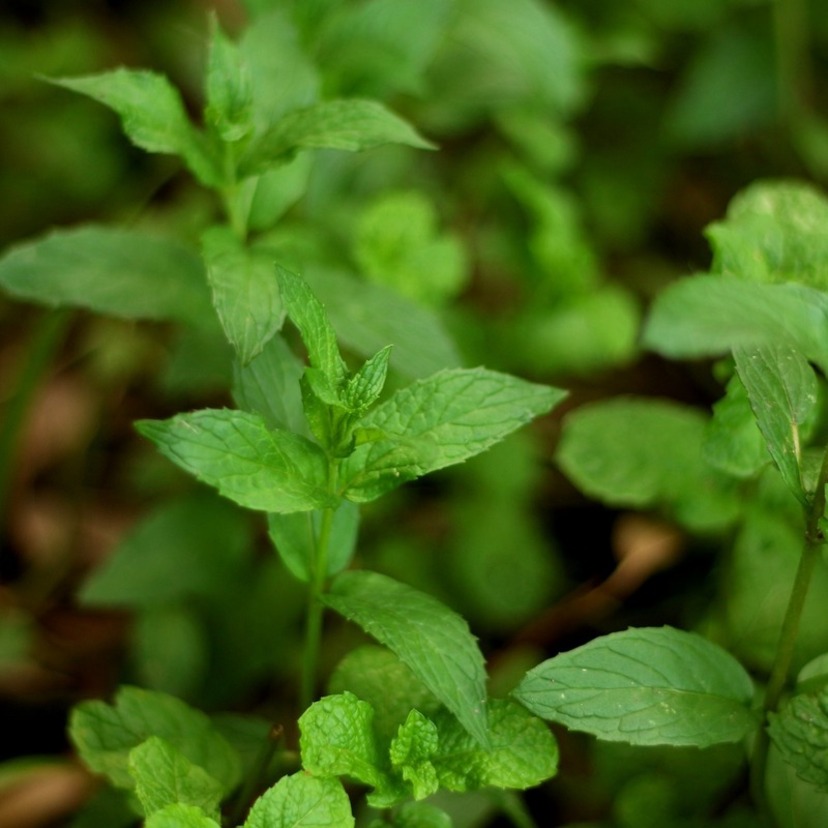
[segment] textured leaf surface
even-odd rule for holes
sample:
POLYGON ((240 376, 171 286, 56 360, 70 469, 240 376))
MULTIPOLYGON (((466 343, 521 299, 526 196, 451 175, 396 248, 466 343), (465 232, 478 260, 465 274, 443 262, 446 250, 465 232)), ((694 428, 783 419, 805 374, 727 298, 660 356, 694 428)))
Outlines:
POLYGON ((216 228, 206 233, 202 240, 203 252, 207 267, 207 277, 213 293, 213 302, 227 337, 235 349, 244 366, 260 353, 267 342, 282 326, 284 315, 274 263, 267 253, 244 247, 228 228, 216 228))
POLYGON ((721 355, 736 347, 748 347, 762 345, 791 346, 824 367, 828 364, 828 296, 822 292, 791 284, 773 285, 756 283, 723 276, 695 276, 677 282, 659 294, 652 307, 643 334, 643 345, 666 356, 676 358, 695 358, 721 355))
POLYGON ((129 770, 135 781, 135 792, 147 816, 168 806, 177 803, 196 806, 213 818, 219 819, 219 806, 225 790, 222 785, 202 768, 192 763, 178 750, 163 739, 154 736, 129 751, 129 770))
POLYGON ((242 828, 352 828, 354 823, 349 799, 339 780, 328 778, 320 779, 304 773, 298 773, 283 778, 260 797, 253 806, 242 828))
POLYGON ((720 273, 761 282, 797 281, 822 290, 828 289, 828 200, 814 187, 803 182, 762 181, 745 188, 730 202, 725 220, 708 226, 706 232, 714 250, 713 268, 720 273))
POLYGON ((346 496, 357 501, 373 499, 404 481, 465 460, 487 449, 516 429, 548 411, 565 397, 566 392, 552 387, 533 384, 509 375, 479 368, 446 370, 404 388, 371 411, 358 423, 358 427, 379 432, 385 437, 357 447, 343 465, 343 479, 347 485, 346 496))
POLYGON ((182 156, 190 169, 206 186, 219 186, 222 182, 221 170, 208 151, 203 137, 188 119, 180 93, 164 75, 150 71, 120 68, 91 76, 57 79, 55 83, 79 93, 87 95, 112 109, 120 116, 124 131, 134 144, 149 152, 174 154, 182 156))
POLYGON ((373 710, 372 705, 347 692, 342 694, 323 697, 308 708, 299 719, 302 766, 317 777, 347 776, 372 786, 381 784, 381 773, 379 769, 379 755, 372 726, 373 710))
POLYGON ((140 420, 135 427, 155 443, 164 455, 203 481, 217 488, 221 494, 248 508, 273 512, 293 512, 327 507, 331 499, 326 495, 327 461, 320 448, 303 437, 281 430, 268 430, 260 417, 240 411, 207 409, 189 414, 182 414, 165 421, 140 420))
POLYGON ((771 737, 785 762, 793 767, 800 778, 811 783, 824 792, 828 792, 828 688, 823 687, 818 693, 795 695, 779 713, 771 713, 769 731, 771 737))
POLYGON ((547 725, 515 702, 508 700, 491 700, 489 704, 489 718, 491 745, 490 749, 482 749, 452 718, 438 714, 435 720, 439 734, 439 748, 431 759, 442 787, 457 791, 477 790, 488 787, 511 789, 524 789, 535 786, 556 775, 558 760, 558 747, 547 725))
POLYGON ((698 410, 671 402, 654 399, 618 398, 582 407, 567 417, 556 460, 570 479, 587 494, 613 505, 638 507, 658 505, 670 508, 679 520, 694 528, 722 525, 733 519, 739 506, 734 493, 728 489, 723 477, 703 461, 702 448, 705 437, 706 417, 698 410))
POLYGON ((249 67, 238 46, 225 35, 215 17, 211 17, 211 39, 207 64, 205 117, 225 142, 235 142, 246 136, 252 130, 252 84, 249 67))
POLYGON ((326 604, 345 617, 359 624, 363 629, 392 650, 457 718, 466 730, 481 744, 488 744, 488 731, 485 705, 486 695, 483 657, 464 619, 446 607, 434 598, 377 573, 365 572, 347 572, 337 576, 324 600, 326 604))
MULTIPOLYGON (((436 725, 417 710, 411 710, 406 720, 400 727, 397 734, 391 743, 389 752, 392 765, 402 777, 411 787, 411 791, 415 800, 420 800, 436 792, 439 786, 438 774, 431 760, 439 747, 439 737, 436 725)), ((479 750, 478 744, 460 727, 464 736, 472 741, 479 750)), ((450 721, 458 727, 457 720, 451 716, 450 721)))
POLYGON ((275 125, 259 138, 243 160, 243 174, 249 175, 265 171, 268 167, 281 162, 294 150, 304 148, 324 148, 357 152, 389 143, 402 144, 422 149, 433 149, 434 145, 424 139, 406 122, 376 101, 356 99, 341 99, 321 102, 306 108, 287 113, 275 125))
POLYGON ((146 820, 145 828, 220 828, 219 823, 209 817, 198 807, 185 804, 174 804, 154 813, 146 820))
MULTIPOLYGON (((269 535, 280 557, 289 570, 301 581, 308 582, 310 578, 312 557, 315 553, 315 546, 321 520, 321 511, 268 515, 268 525, 269 535)), ((334 575, 346 567, 352 558, 356 542, 359 522, 359 510, 355 504, 344 501, 338 505, 332 521, 327 566, 327 575, 334 575)))
POLYGON ((733 350, 737 371, 747 391, 757 423, 765 439, 768 450, 789 488, 802 503, 807 502, 801 471, 802 427, 811 418, 817 403, 817 378, 809 363, 796 350, 782 346, 766 346, 759 348, 733 350))
POLYGON ((134 782, 128 768, 129 751, 153 736, 158 736, 173 746, 192 763, 202 768, 223 785, 225 793, 232 789, 240 777, 240 760, 235 751, 213 727, 206 715, 171 696, 124 685, 117 693, 113 707, 101 701, 84 701, 74 708, 70 721, 70 736, 84 761, 93 771, 104 774, 118 787, 133 788, 134 782))
POLYGON ((608 741, 620 741, 641 745, 673 744, 700 747, 742 739, 758 725, 750 706, 753 694, 752 680, 741 665, 723 649, 695 634, 665 627, 632 629, 598 638, 583 646, 549 659, 528 673, 513 695, 536 715, 608 741))
POLYGON ((0 260, 0 287, 17 298, 51 306, 81 307, 118 317, 138 319, 171 319, 203 326, 214 317, 205 283, 203 266, 195 252, 175 241, 137 231, 116 230, 92 225, 74 230, 58 231, 12 248, 0 260))

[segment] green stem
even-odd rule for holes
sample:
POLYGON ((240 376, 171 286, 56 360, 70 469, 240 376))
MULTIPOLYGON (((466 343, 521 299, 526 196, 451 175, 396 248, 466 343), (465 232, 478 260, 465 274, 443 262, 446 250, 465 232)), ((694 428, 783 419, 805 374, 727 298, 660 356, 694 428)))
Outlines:
MULTIPOLYGON (((306 710, 314 700, 320 649, 324 608, 322 597, 324 593, 328 564, 330 539, 335 509, 328 508, 323 511, 319 529, 314 546, 314 555, 311 564, 311 573, 308 588, 308 601, 306 622, 305 645, 303 659, 300 698, 301 709, 306 710)), ((329 491, 333 492, 336 488, 337 469, 336 460, 329 463, 329 491)))
POLYGON ((769 713, 777 710, 789 678, 794 657, 798 631, 802 614, 815 567, 822 547, 826 541, 819 524, 824 515, 826 503, 825 487, 828 482, 828 449, 825 450, 815 492, 806 514, 805 542, 798 566, 782 626, 775 656, 765 694, 763 705, 763 725, 757 736, 752 763, 752 789, 757 802, 763 803, 764 780, 769 748, 769 736, 765 725, 769 713))
POLYGON ((39 320, 27 352, 27 360, 21 369, 13 396, 9 399, 0 432, 0 521, 5 514, 12 472, 14 465, 14 456, 19 443, 19 437, 23 422, 37 388, 38 383, 51 362, 55 352, 71 319, 71 312, 66 309, 47 313, 39 320))

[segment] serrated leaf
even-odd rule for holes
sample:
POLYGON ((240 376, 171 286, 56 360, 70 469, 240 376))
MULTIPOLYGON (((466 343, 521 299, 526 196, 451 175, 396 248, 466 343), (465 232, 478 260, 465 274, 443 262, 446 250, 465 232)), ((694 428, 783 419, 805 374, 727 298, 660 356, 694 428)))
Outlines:
POLYGON ((335 333, 330 323, 324 306, 314 294, 304 279, 282 267, 277 266, 278 279, 283 301, 290 319, 298 329, 308 353, 309 364, 318 370, 329 383, 336 389, 346 375, 346 368, 339 351, 335 333))
POLYGON ((560 654, 530 671, 512 695, 538 716, 593 735, 601 739, 641 745, 669 744, 701 747, 740 740, 756 729, 758 722, 750 707, 753 695, 752 681, 742 666, 724 650, 700 636, 668 627, 630 629, 598 638, 574 650, 560 654))
POLYGON ((435 717, 439 738, 439 748, 431 760, 437 772, 441 787, 457 791, 477 790, 488 787, 522 790, 539 784, 555 775, 558 761, 558 747, 547 725, 512 700, 496 700, 489 701, 490 749, 483 749, 449 717, 439 714, 435 717))
POLYGON ((78 229, 55 232, 9 249, 0 260, 0 287, 17 298, 51 306, 83 307, 98 312, 130 319, 170 319, 202 326, 209 324, 213 316, 204 280, 204 269, 198 256, 179 242, 142 232, 89 225, 78 229))
POLYGON ((145 828, 220 828, 219 823, 209 817, 198 807, 185 804, 172 804, 152 814, 145 822, 145 828))
POLYGON ((828 226, 828 201, 822 193, 806 182, 784 181, 759 181, 739 192, 729 204, 725 220, 711 224, 705 232, 714 250, 713 269, 723 274, 761 282, 797 281, 821 290, 828 288, 828 242, 825 237, 828 226))
POLYGON ((643 332, 643 345, 671 358, 696 358, 722 355, 737 347, 751 347, 766 345, 793 347, 824 368, 828 365, 828 295, 816 290, 793 284, 760 284, 724 276, 703 276, 681 279, 660 293, 653 304, 643 332))
POLYGON ((225 409, 206 409, 188 414, 180 414, 166 421, 145 420, 135 423, 137 430, 155 443, 164 455, 199 479, 217 488, 221 494, 248 508, 271 512, 296 512, 328 507, 335 503, 327 493, 327 459, 319 447, 305 438, 280 429, 269 430, 260 417, 244 412, 225 409))
POLYGON ((207 277, 213 293, 213 302, 227 337, 237 352, 242 365, 246 365, 261 352, 265 345, 281 327, 285 316, 272 258, 265 252, 245 247, 228 228, 220 227, 206 232, 202 238, 202 248, 207 270, 207 277))
POLYGON ((316 295, 327 305, 328 314, 341 342, 360 356, 367 358, 389 344, 394 345, 389 364, 407 377, 425 377, 445 368, 459 366, 461 361, 455 345, 449 336, 442 322, 433 312, 385 287, 357 279, 344 272, 316 267, 309 267, 304 274, 316 295))
POLYGON ((794 695, 779 713, 769 713, 769 734, 785 762, 794 768, 801 779, 814 785, 823 792, 828 792, 828 688, 824 687, 819 692, 794 695))
POLYGON ((701 529, 725 525, 733 520, 739 510, 739 502, 727 479, 704 462, 701 449, 705 435, 706 419, 701 411, 669 401, 654 399, 617 398, 582 407, 568 416, 556 456, 557 462, 572 481, 587 494, 611 505, 641 507, 658 505, 668 507, 679 520, 692 528, 701 529))
POLYGON ((486 695, 483 657, 463 618, 432 597, 377 573, 367 572, 345 572, 334 578, 330 592, 324 596, 325 603, 346 618, 355 622, 396 654, 440 701, 456 716, 464 728, 481 744, 488 744, 488 736, 485 703, 486 695))
MULTIPOLYGON (((417 710, 411 710, 405 721, 399 728, 397 734, 390 744, 389 753, 392 765, 410 787, 415 801, 429 796, 437 791, 439 786, 438 775, 431 758, 438 752, 439 739, 437 726, 417 710)), ((470 738, 464 730, 464 737, 470 738)), ((451 718, 452 722, 456 723, 457 719, 451 718)))
POLYGON ((178 803, 196 806, 211 818, 219 819, 219 806, 225 792, 223 785, 202 768, 189 761, 186 756, 164 739, 154 736, 129 751, 129 771, 135 780, 135 791, 147 817, 167 806, 178 803))
POLYGON ((210 18, 211 28, 211 37, 207 67, 205 119, 213 126, 225 142, 236 142, 245 137, 252 129, 252 85, 249 68, 238 47, 223 32, 214 13, 210 18))
POLYGON ((282 163, 297 149, 320 148, 359 152, 389 143, 402 144, 421 149, 435 149, 434 145, 422 138, 413 127, 378 102, 358 99, 342 99, 321 102, 308 107, 287 113, 279 121, 256 140, 241 161, 241 174, 247 176, 263 172, 275 164, 282 163))
POLYGON ((733 353, 738 373, 747 391, 758 426, 765 439, 768 450, 788 486, 797 498, 805 505, 807 498, 801 470, 802 427, 811 418, 817 403, 817 378, 811 366, 797 350, 783 346, 764 346, 760 348, 736 348, 733 353))
POLYGON ((205 714, 166 694, 124 686, 119 689, 112 706, 100 701, 82 702, 73 709, 70 719, 69 734, 82 759, 93 771, 106 775, 116 787, 131 788, 135 785, 128 764, 130 750, 153 736, 158 736, 176 748, 192 763, 202 768, 222 785, 225 793, 233 789, 240 777, 240 760, 236 752, 214 728, 205 714))
POLYGON ((360 369, 351 377, 344 390, 343 401, 351 411, 359 412, 367 409, 375 402, 381 393, 385 384, 389 359, 393 346, 389 345, 379 351, 362 365, 360 369))
POLYGON ((462 462, 484 451, 535 417, 546 413, 566 396, 566 392, 552 387, 534 384, 509 375, 478 368, 445 370, 396 392, 390 399, 375 408, 357 423, 357 427, 384 434, 384 438, 359 445, 343 464, 342 477, 346 497, 359 502, 373 499, 403 482, 447 466, 462 462))
POLYGON ((379 766, 380 758, 372 726, 374 712, 371 705, 348 692, 338 695, 326 696, 311 705, 299 718, 300 736, 300 747, 303 768, 317 777, 348 776, 367 785, 378 786, 382 783, 382 773, 379 766))
MULTIPOLYGON (((322 515, 319 510, 311 512, 284 514, 269 514, 268 519, 269 535, 282 561, 295 577, 306 583, 311 580, 311 564, 315 551, 322 515)), ((359 508, 354 504, 342 500, 335 511, 330 531, 327 565, 327 575, 331 576, 343 570, 351 560, 355 548, 359 523, 359 508)))
POLYGON ((203 135, 190 122, 179 92, 164 75, 146 70, 135 70, 122 67, 112 71, 81 77, 54 79, 54 83, 92 98, 114 110, 121 118, 124 131, 133 143, 148 152, 167 153, 181 156, 189 168, 204 185, 217 187, 223 184, 222 171, 203 135))
POLYGON ((243 828, 353 828, 354 822, 349 799, 340 782, 332 778, 317 778, 303 772, 284 777, 266 792, 254 803, 243 828))

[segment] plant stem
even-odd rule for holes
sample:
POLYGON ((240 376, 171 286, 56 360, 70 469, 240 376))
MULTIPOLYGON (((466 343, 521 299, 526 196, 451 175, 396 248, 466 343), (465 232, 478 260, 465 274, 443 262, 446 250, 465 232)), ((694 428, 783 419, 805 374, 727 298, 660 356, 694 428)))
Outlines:
POLYGON ((777 710, 791 671, 799 626, 815 566, 826 540, 820 527, 820 522, 824 515, 826 503, 825 487, 828 482, 828 447, 824 454, 814 496, 807 510, 806 519, 805 541, 782 626, 775 656, 765 694, 763 705, 763 724, 757 736, 752 763, 752 789, 757 802, 763 802, 764 781, 769 745, 769 736, 765 726, 768 714, 777 710))
MULTIPOLYGON (((330 538, 334 514, 334 508, 326 508, 322 513, 319 531, 315 538, 314 551, 308 588, 308 604, 307 608, 305 646, 303 658, 300 698, 301 709, 305 710, 314 700, 320 648, 324 607, 322 600, 327 574, 330 538)), ((329 492, 335 491, 338 471, 336 461, 332 460, 329 465, 329 492)))

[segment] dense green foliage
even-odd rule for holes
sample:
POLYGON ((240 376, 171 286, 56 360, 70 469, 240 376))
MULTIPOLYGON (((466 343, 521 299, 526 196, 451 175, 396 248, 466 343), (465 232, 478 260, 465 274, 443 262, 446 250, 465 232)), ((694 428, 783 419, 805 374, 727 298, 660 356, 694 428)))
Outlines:
MULTIPOLYGON (((61 689, 71 750, 104 785, 65 815, 72 827, 145 825, 149 828, 436 828, 517 825, 817 828, 828 815, 828 641, 825 543, 828 472, 828 201, 814 182, 828 173, 828 130, 818 115, 809 52, 828 43, 797 3, 635 1, 629 8, 560 0, 252 0, 193 18, 194 43, 132 68, 101 58, 94 21, 45 27, 66 51, 9 52, 9 99, 33 71, 46 109, 78 112, 42 173, 68 159, 85 169, 14 190, 39 218, 8 223, 0 265, 4 317, 14 344, 32 322, 31 342, 12 351, 20 371, 0 432, 0 497, 20 568, 0 606, 0 671, 36 664, 49 611, 112 624, 123 654, 101 653, 87 683, 61 689), (39 462, 22 424, 58 363, 98 399, 75 456, 45 477, 56 490, 115 490, 118 540, 101 555, 86 554, 79 525, 48 567, 29 551, 41 478, 15 479, 15 458, 39 462), (74 212, 51 205, 64 187, 74 212)), ((150 44, 182 31, 174 4, 149 26, 150 44)), ((10 787, 30 771, 5 755, 10 787)), ((42 125, 21 107, 19 122, 36 133, 42 125)))

